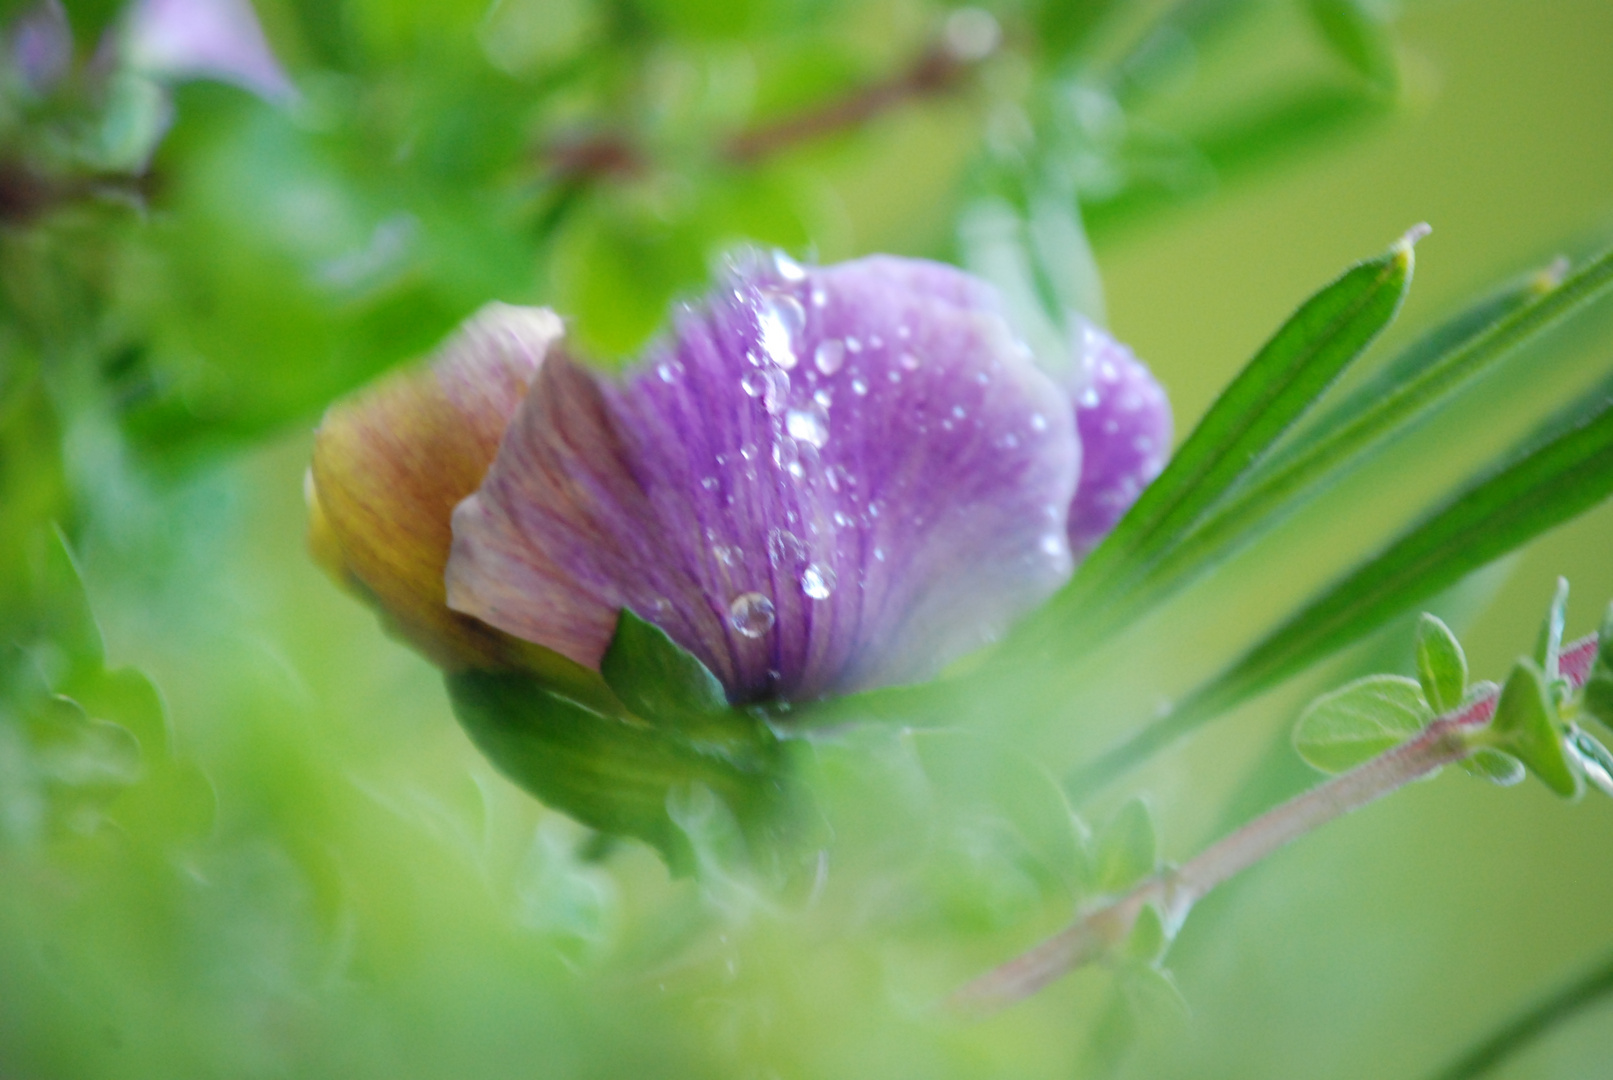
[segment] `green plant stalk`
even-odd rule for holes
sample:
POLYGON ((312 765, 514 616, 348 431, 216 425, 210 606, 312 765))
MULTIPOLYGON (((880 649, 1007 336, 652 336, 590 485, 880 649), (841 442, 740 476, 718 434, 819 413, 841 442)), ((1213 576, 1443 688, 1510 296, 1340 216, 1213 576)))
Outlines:
MULTIPOLYGON (((1315 829, 1470 755, 1479 746, 1468 735, 1490 722, 1501 694, 1499 689, 1433 721, 1420 734, 1256 818, 1205 849, 1182 866, 1152 875, 1122 895, 1083 913, 1066 929, 961 988, 946 1001, 949 1008, 973 1016, 987 1015, 1026 998, 1062 976, 1103 957, 1126 940, 1144 906, 1156 906, 1167 926, 1179 925, 1195 903, 1219 885, 1315 829)), ((1576 689, 1583 685, 1598 644, 1594 634, 1565 649, 1563 678, 1576 689)))

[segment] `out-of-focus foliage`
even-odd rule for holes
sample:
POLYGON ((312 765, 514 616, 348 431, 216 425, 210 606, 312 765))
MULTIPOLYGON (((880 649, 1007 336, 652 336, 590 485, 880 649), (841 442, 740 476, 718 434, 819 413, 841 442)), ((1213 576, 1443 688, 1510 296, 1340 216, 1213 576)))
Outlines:
MULTIPOLYGON (((1300 699, 1275 695, 1075 813, 1057 777, 1219 670, 1310 593, 1587 387, 1606 314, 1556 336, 1338 483, 1283 532, 1053 680, 943 707, 952 730, 852 731, 802 748, 818 849, 769 891, 724 860, 736 823, 697 793, 666 806, 701 874, 678 884, 646 849, 603 842, 500 780, 463 739, 437 679, 308 567, 299 543, 306 432, 328 403, 387 368, 411 360, 488 299, 554 305, 594 361, 624 362, 734 242, 772 243, 826 261, 880 249, 956 259, 998 282, 1035 348, 1055 363, 1064 311, 1114 319, 1149 351, 1188 420, 1272 325, 1339 266, 1425 216, 1440 229, 1423 254, 1432 299, 1406 313, 1417 324, 1604 223, 1610 21, 1594 0, 1552 9, 1510 0, 1400 5, 1372 0, 1002 0, 971 9, 918 0, 264 0, 252 5, 283 71, 198 69, 134 46, 138 16, 182 4, 5 0, 0 80, 0 1073, 21 1076, 1151 1076, 1419 1076, 1607 945, 1606 807, 1496 809, 1482 785, 1429 784, 1270 865, 1177 927, 1144 922, 1109 971, 1086 973, 988 1025, 939 1022, 929 1007, 963 979, 1063 923, 1076 903, 1120 888, 1307 782, 1283 729, 1300 699), (1438 169, 1477 147, 1489 163, 1453 178, 1438 169)), ((1503 677, 1544 577, 1569 572, 1589 597, 1612 594, 1603 511, 1521 570, 1473 644, 1474 676, 1503 677)), ((1518 1066, 1517 1076, 1585 1076, 1608 1052, 1605 1008, 1518 1066)), ((1404 623, 1331 666, 1329 684, 1406 661, 1404 623)), ((1461 631, 1497 579, 1474 579, 1434 603, 1461 631)))

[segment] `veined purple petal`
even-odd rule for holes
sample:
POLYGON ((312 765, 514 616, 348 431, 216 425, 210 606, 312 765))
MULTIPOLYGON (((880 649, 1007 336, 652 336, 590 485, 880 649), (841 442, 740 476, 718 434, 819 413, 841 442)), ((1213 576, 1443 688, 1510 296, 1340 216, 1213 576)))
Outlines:
POLYGON ((1082 389, 1077 396, 1076 414, 1083 455, 1081 478, 1067 521, 1072 551, 1078 559, 1091 550, 1118 522, 1146 486, 1158 475, 1170 455, 1173 424, 1169 401, 1149 370, 1127 348, 1084 319, 1075 333, 1082 389))
POLYGON ((250 0, 136 0, 127 29, 126 45, 130 58, 140 67, 155 74, 175 77, 212 79, 235 84, 274 102, 295 96, 295 90, 268 45, 250 0))
POLYGON ((823 269, 750 259, 698 308, 683 308, 671 333, 624 382, 605 381, 558 357, 547 362, 509 429, 481 490, 457 507, 447 577, 450 606, 596 667, 623 606, 658 624, 717 673, 734 701, 809 698, 920 677, 990 638, 1061 585, 1072 566, 1064 526, 1081 458, 1068 396, 1038 369, 997 311, 988 286, 940 264, 878 256, 823 269))

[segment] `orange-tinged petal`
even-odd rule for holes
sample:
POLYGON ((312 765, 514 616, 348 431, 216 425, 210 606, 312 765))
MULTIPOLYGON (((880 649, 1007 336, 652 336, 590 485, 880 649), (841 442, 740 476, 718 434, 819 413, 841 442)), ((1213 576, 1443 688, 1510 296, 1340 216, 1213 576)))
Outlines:
POLYGON ((517 667, 547 669, 560 658, 447 608, 443 574, 452 542, 451 517, 455 504, 477 489, 495 455, 505 429, 546 355, 564 333, 560 319, 547 309, 492 304, 485 307, 440 348, 429 366, 395 375, 328 410, 316 436, 308 489, 310 547, 315 557, 338 581, 369 597, 403 638, 446 669, 517 667))

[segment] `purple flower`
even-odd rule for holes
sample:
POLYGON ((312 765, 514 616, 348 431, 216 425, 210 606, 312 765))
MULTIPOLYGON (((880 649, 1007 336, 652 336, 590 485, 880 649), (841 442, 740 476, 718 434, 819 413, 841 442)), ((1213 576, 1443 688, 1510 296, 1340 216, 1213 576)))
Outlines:
POLYGON ((925 677, 999 633, 1063 584, 1079 551, 1108 529, 1157 467, 1170 435, 1164 396, 1130 354, 1093 329, 1084 339, 1083 363, 1092 373, 1079 402, 1036 367, 985 284, 943 264, 878 256, 820 269, 757 255, 741 259, 702 304, 681 306, 667 335, 621 380, 598 375, 570 360, 543 335, 530 385, 510 381, 470 411, 444 404, 445 366, 473 381, 476 345, 458 338, 450 361, 332 411, 322 427, 312 469, 316 549, 391 612, 402 595, 414 605, 399 625, 451 667, 548 664, 548 670, 596 671, 623 607, 658 625, 719 677, 731 701, 803 700, 925 677), (460 424, 504 433, 494 456, 488 439, 443 455, 442 436, 460 424), (457 462, 456 482, 431 486, 439 455, 457 462), (459 496, 448 551, 443 509, 459 496))
POLYGON ((201 78, 233 83, 274 102, 292 98, 296 93, 268 44, 249 0, 135 0, 126 30, 125 44, 129 56, 139 67, 154 74, 180 78, 201 78))
POLYGON ((23 80, 32 91, 44 95, 57 85, 70 69, 73 57, 73 39, 66 12, 59 0, 43 0, 17 17, 9 29, 11 58, 23 80))

